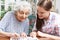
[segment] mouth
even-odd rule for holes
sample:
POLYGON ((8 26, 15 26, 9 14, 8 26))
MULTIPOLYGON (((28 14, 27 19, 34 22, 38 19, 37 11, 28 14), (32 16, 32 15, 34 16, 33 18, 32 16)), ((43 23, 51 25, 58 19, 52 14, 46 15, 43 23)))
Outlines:
POLYGON ((21 18, 20 21, 24 21, 25 19, 26 18, 21 18))
POLYGON ((41 16, 38 18, 42 19, 44 17, 41 16))

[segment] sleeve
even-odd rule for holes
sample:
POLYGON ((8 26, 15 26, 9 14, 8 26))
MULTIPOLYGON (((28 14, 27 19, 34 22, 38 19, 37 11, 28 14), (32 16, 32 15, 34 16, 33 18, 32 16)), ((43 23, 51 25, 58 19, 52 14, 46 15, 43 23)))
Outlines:
POLYGON ((60 36, 60 22, 59 18, 57 19, 56 19, 54 27, 54 32, 56 36, 60 36))
POLYGON ((36 27, 36 23, 35 21, 32 31, 36 31, 37 30, 36 27))
POLYGON ((9 13, 8 11, 2 19, 1 18, 0 25, 0 31, 3 31, 1 30, 5 31, 5 27, 9 26, 8 25, 10 16, 9 17, 9 13))
POLYGON ((56 36, 60 36, 60 25, 56 24, 54 27, 54 33, 56 36))
POLYGON ((25 32, 28 36, 29 30, 29 20, 28 17, 25 23, 24 33, 25 32))

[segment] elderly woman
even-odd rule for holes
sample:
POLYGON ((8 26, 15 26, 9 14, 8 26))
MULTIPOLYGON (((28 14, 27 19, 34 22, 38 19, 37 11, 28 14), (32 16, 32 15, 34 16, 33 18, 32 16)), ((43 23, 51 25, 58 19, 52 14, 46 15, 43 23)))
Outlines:
POLYGON ((30 13, 32 10, 31 10, 31 4, 29 2, 26 2, 26 1, 22 1, 18 4, 16 4, 13 11, 7 12, 6 15, 2 19, 0 23, 0 35, 2 35, 2 36, 7 36, 7 37, 20 37, 20 33, 23 33, 23 37, 25 35, 26 36, 26 34, 28 34, 28 31, 29 31, 29 20, 28 20, 28 17, 31 13, 30 13), (24 33, 24 32, 26 32, 24 33), (27 33, 25 34, 25 33, 27 33))

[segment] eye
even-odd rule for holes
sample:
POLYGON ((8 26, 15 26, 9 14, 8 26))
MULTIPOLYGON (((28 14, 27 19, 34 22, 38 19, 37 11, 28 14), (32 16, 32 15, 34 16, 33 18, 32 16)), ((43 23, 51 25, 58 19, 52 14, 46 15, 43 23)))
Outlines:
POLYGON ((25 13, 25 15, 29 15, 29 13, 25 13))
POLYGON ((44 12, 39 12, 42 14, 44 14, 44 12))
POLYGON ((19 11, 20 14, 24 14, 24 12, 23 11, 19 11))

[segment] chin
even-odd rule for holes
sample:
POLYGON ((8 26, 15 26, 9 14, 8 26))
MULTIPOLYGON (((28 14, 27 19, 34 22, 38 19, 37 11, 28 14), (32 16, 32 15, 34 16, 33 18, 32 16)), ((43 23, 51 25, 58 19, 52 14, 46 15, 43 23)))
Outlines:
POLYGON ((19 21, 21 21, 22 22, 26 20, 24 19, 23 19, 19 21))
POLYGON ((22 23, 24 20, 21 20, 22 23))
POLYGON ((39 19, 43 19, 43 17, 39 17, 39 19))

